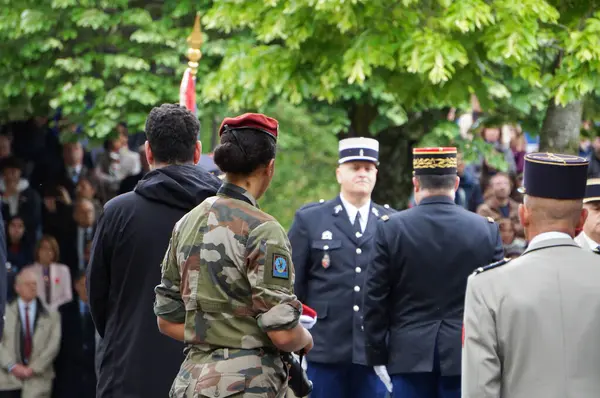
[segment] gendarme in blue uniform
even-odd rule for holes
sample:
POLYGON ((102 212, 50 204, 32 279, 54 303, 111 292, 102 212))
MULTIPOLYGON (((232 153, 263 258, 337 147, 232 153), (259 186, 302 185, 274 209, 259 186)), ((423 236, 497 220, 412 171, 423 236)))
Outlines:
MULTIPOLYGON (((404 398, 460 398, 461 346, 462 320, 467 279, 475 269, 503 258, 503 247, 497 224, 492 220, 470 212, 455 204, 453 197, 444 193, 453 191, 451 187, 428 192, 415 207, 386 217, 378 223, 374 245, 376 253, 365 278, 364 321, 368 363, 373 366, 385 365, 392 380, 394 396, 404 398)), ((416 179, 435 176, 428 181, 438 181, 443 178, 456 186, 456 148, 414 149, 414 169, 416 179)))
MULTIPOLYGON (((362 326, 362 308, 364 275, 373 255, 373 239, 379 218, 394 212, 388 205, 382 206, 371 201, 368 210, 368 220, 363 231, 359 233, 351 221, 342 200, 339 196, 334 199, 306 205, 297 211, 289 236, 292 247, 292 256, 296 272, 295 293, 302 302, 315 309, 317 313, 317 324, 310 330, 314 340, 314 347, 308 355, 308 375, 316 386, 310 398, 344 398, 363 397, 376 398, 385 396, 385 388, 371 368, 366 366, 364 332, 362 326)), ((349 148, 343 146, 349 142, 340 141, 340 160, 376 161, 378 152, 367 145, 360 146, 363 141, 349 141, 356 146, 349 148)))

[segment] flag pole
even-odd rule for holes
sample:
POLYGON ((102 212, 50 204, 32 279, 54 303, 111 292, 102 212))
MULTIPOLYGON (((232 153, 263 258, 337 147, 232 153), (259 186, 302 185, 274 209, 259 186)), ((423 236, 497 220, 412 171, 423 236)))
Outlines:
POLYGON ((200 14, 197 12, 194 25, 191 33, 187 39, 188 46, 187 57, 189 61, 188 64, 191 70, 191 74, 195 77, 197 73, 199 62, 202 56, 200 49, 203 42, 202 37, 200 26, 200 14))
POLYGON ((180 105, 184 106, 189 110, 196 115, 198 114, 196 100, 196 77, 200 60, 202 56, 201 50, 200 49, 203 41, 200 26, 200 15, 198 12, 196 15, 194 26, 191 33, 187 39, 188 49, 186 55, 188 59, 188 66, 183 75, 180 88, 180 105))

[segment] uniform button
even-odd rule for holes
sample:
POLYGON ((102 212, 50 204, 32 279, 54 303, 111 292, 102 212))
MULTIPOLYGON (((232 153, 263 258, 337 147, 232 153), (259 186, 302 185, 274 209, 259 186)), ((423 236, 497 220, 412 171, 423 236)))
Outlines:
POLYGON ((356 251, 357 254, 361 254, 362 252, 363 251, 359 248, 357 248, 356 251))
POLYGON ((361 331, 364 331, 364 326, 361 326, 361 331))
POLYGON ((358 305, 354 305, 353 309, 356 313, 357 312, 360 310, 358 305))
POLYGON ((355 235, 358 239, 359 238, 362 236, 362 233, 358 232, 356 232, 355 235))
POLYGON ((361 272, 361 268, 360 267, 356 267, 355 270, 356 273, 360 273, 361 272))
POLYGON ((328 244, 327 246, 326 244, 323 248, 324 250, 328 250, 329 248, 328 244))
POLYGON ((359 286, 355 286, 354 289, 355 292, 359 292, 360 291, 360 287, 359 286))

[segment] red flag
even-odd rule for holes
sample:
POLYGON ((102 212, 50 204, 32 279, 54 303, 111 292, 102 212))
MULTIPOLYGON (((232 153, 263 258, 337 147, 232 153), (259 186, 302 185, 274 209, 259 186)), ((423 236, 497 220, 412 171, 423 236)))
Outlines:
POLYGON ((195 84, 196 80, 195 76, 191 72, 191 68, 186 68, 182 78, 180 89, 180 105, 185 107, 197 116, 196 97, 195 84))

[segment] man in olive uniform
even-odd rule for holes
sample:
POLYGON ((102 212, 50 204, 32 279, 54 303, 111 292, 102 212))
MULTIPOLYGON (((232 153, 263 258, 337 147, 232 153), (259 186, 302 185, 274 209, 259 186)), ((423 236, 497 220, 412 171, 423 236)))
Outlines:
POLYGON ((518 210, 529 244, 526 251, 519 258, 509 261, 501 261, 479 269, 468 279, 465 305, 462 385, 464 398, 597 398, 600 391, 600 340, 597 335, 600 330, 600 260, 597 254, 579 247, 573 239, 577 230, 583 226, 587 211, 581 207, 585 195, 588 161, 578 156, 547 153, 532 153, 525 156, 524 183, 524 202, 518 210))
MULTIPOLYGON (((341 188, 339 196, 332 200, 309 204, 298 210, 288 235, 292 245, 293 262, 296 269, 295 292, 300 300, 316 310, 318 321, 311 330, 315 346, 308 355, 307 375, 315 385, 311 398, 377 398, 386 396, 386 388, 373 369, 367 366, 364 350, 364 333, 362 326, 363 277, 372 257, 372 241, 378 219, 394 211, 387 206, 381 206, 371 201, 371 194, 376 182, 379 144, 374 138, 345 138, 339 142, 339 165, 335 173, 341 188)), ((385 368, 378 368, 382 378, 386 378, 385 368)))
POLYGON ((583 201, 584 207, 587 211, 588 215, 585 223, 583 229, 575 239, 575 242, 585 249, 600 253, 600 178, 594 178, 587 181, 585 197, 583 201))
POLYGON ((455 193, 459 185, 456 148, 414 148, 413 152, 414 190, 417 206, 384 218, 378 225, 375 240, 375 255, 365 277, 364 324, 367 343, 366 354, 370 365, 387 367, 392 380, 394 396, 402 398, 460 398, 461 344, 462 318, 467 277, 478 267, 503 257, 503 248, 498 226, 494 221, 468 211, 455 204, 455 193))

